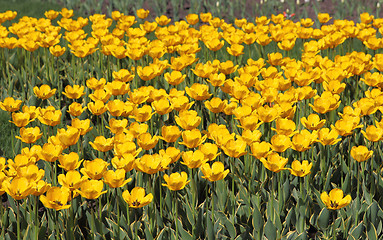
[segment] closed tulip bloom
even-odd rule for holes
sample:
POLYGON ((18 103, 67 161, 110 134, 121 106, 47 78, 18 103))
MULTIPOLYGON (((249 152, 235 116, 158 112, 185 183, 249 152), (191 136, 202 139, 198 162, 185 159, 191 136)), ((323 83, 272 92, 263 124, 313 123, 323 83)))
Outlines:
POLYGON ((318 13, 317 17, 318 17, 319 22, 323 24, 323 23, 327 23, 332 17, 330 17, 328 13, 318 13))
POLYGON ((244 131, 243 129, 242 136, 241 134, 240 138, 245 141, 248 146, 249 146, 254 142, 259 142, 262 135, 262 133, 258 130, 251 131, 250 129, 245 129, 244 131))
POLYGON ((22 103, 22 101, 20 100, 15 100, 15 99, 11 97, 6 97, 3 102, 0 102, 0 108, 5 111, 12 112, 18 111, 19 110, 22 103))
POLYGON ((164 150, 165 149, 161 149, 159 152, 159 154, 163 156, 164 155, 168 155, 166 156, 170 157, 171 161, 169 164, 173 163, 179 160, 179 159, 181 155, 181 151, 177 148, 173 147, 169 147, 164 150))
POLYGON ((76 190, 81 196, 87 199, 96 199, 102 194, 106 193, 108 191, 102 191, 104 185, 102 181, 98 180, 95 180, 91 179, 93 180, 87 180, 82 183, 80 187, 80 190, 76 190))
POLYGON ((103 101, 99 100, 94 101, 96 102, 89 102, 87 106, 89 110, 93 115, 97 115, 97 116, 102 114, 107 111, 107 110, 106 106, 105 106, 103 101))
POLYGON ((68 154, 63 154, 59 156, 59 160, 60 164, 58 166, 62 168, 66 171, 69 171, 74 170, 80 167, 81 163, 84 160, 79 161, 79 155, 75 152, 71 152, 68 154))
POLYGON ((58 57, 62 56, 65 53, 66 49, 65 47, 61 47, 60 45, 53 45, 55 46, 50 46, 49 49, 50 52, 53 56, 58 57))
MULTIPOLYGON (((335 122, 335 127, 333 124, 331 127, 336 129, 337 130, 339 135, 344 136, 348 136, 353 134, 353 130, 354 130, 357 128, 361 128, 364 126, 362 125, 358 125, 350 118, 346 118, 348 117, 344 118, 343 118, 335 122)), ((344 116, 346 116, 345 114, 344 116)))
POLYGON ((158 137, 168 143, 175 142, 176 142, 179 137, 180 137, 182 132, 181 132, 177 126, 163 126, 161 129, 162 136, 160 136, 158 137))
POLYGON ((327 128, 323 128, 319 130, 318 135, 319 142, 323 145, 334 145, 340 141, 341 141, 341 138, 337 138, 339 137, 337 130, 333 129, 330 131, 331 130, 327 128))
POLYGON ((145 191, 143 188, 139 187, 134 187, 130 193, 128 190, 125 190, 122 194, 123 199, 128 203, 129 207, 134 208, 140 208, 145 206, 152 202, 153 198, 153 195, 150 193, 146 195, 145 196, 145 191))
MULTIPOLYGON (((38 108, 35 107, 37 106, 28 106, 24 105, 22 108, 22 112, 24 113, 28 113, 30 114, 30 118, 31 120, 35 120, 38 116, 39 112, 38 108)), ((0 108, 1 106, 1 101, 0 103, 0 108)))
POLYGON ((226 145, 221 146, 222 150, 226 153, 225 154, 229 156, 229 157, 238 158, 246 154, 246 147, 247 145, 245 141, 240 139, 234 140, 235 139, 231 139, 224 144, 226 145))
POLYGON ((20 136, 16 136, 16 138, 21 140, 22 142, 30 144, 30 143, 34 143, 39 139, 41 138, 42 134, 39 127, 35 127, 25 128, 24 127, 20 129, 20 136))
POLYGON ((359 162, 363 162, 367 160, 372 157, 373 151, 369 151, 367 147, 365 146, 353 146, 351 150, 351 155, 355 160, 359 162))
POLYGON ((194 25, 198 23, 199 22, 199 18, 197 14, 188 14, 186 17, 187 22, 192 25, 194 25))
POLYGON ((30 114, 28 113, 19 112, 17 113, 13 112, 12 115, 12 121, 8 121, 14 124, 18 127, 20 128, 25 127, 29 123, 34 120, 30 118, 30 114))
POLYGON ((279 172, 286 169, 285 166, 289 160, 286 158, 281 157, 278 153, 272 153, 267 156, 267 158, 268 159, 262 158, 259 160, 263 163, 264 167, 271 171, 278 173, 279 172))
POLYGON ((133 115, 130 117, 132 118, 139 122, 145 122, 151 119, 151 118, 154 113, 152 107, 148 105, 144 105, 144 106, 140 108, 137 108, 133 111, 133 115))
POLYGON ((291 168, 288 169, 292 175, 300 177, 303 177, 311 173, 312 163, 309 164, 307 160, 302 161, 302 163, 297 160, 294 160, 291 165, 291 168))
POLYGON ((140 8, 142 9, 139 9, 136 11, 137 15, 137 17, 141 19, 145 19, 149 14, 149 10, 147 10, 140 8))
POLYGON ((226 80, 226 78, 225 74, 221 73, 217 74, 219 73, 213 73, 209 75, 209 79, 207 79, 205 80, 211 84, 211 85, 215 87, 219 87, 225 84, 226 80))
POLYGON ((245 53, 244 52, 243 53, 244 47, 243 45, 234 43, 235 44, 233 44, 229 47, 226 48, 227 52, 231 55, 236 57, 245 53))
POLYGON ((121 116, 123 114, 125 106, 125 102, 122 101, 118 99, 113 100, 109 101, 108 101, 107 105, 107 109, 112 116, 117 117, 121 116))
POLYGON ((87 109, 87 107, 82 108, 82 104, 75 102, 74 102, 70 104, 67 111, 69 114, 75 117, 76 117, 80 116, 83 112, 83 111, 87 109))
POLYGON ((171 162, 171 158, 167 155, 153 154, 154 155, 144 154, 142 157, 137 159, 136 162, 136 169, 142 172, 144 172, 148 174, 154 174, 158 172, 158 171, 162 171, 168 168, 168 166, 171 162))
POLYGON ((273 130, 277 132, 278 134, 283 135, 290 137, 296 133, 296 127, 295 122, 289 119, 282 118, 278 118, 276 121, 276 128, 270 128, 273 130))
POLYGON ((194 151, 187 151, 182 153, 182 158, 183 160, 182 164, 186 165, 189 168, 197 168, 199 167, 208 161, 209 159, 206 157, 205 156, 202 151, 198 150, 194 151))
POLYGON ((44 100, 49 98, 53 96, 56 92, 56 89, 51 89, 49 85, 43 84, 45 85, 41 85, 40 88, 36 86, 33 89, 34 92, 37 97, 44 100))
POLYGON ((170 19, 165 15, 161 15, 160 17, 156 17, 155 20, 160 26, 164 26, 168 24, 169 22, 170 24, 171 19, 170 19))
POLYGON ((76 128, 80 131, 80 135, 82 136, 89 132, 89 131, 93 129, 93 127, 90 127, 90 119, 81 120, 78 118, 73 118, 71 122, 71 126, 76 128))
POLYGON ((53 106, 49 106, 45 109, 43 109, 39 108, 40 113, 38 116, 39 121, 44 124, 50 126, 54 126, 58 125, 61 121, 62 112, 60 110, 56 110, 53 106))
POLYGON ((43 195, 40 196, 40 200, 46 208, 55 209, 56 211, 70 208, 70 205, 67 205, 68 201, 70 201, 71 198, 69 189, 65 187, 52 187, 47 191, 46 195, 47 196, 43 195))
POLYGON ((186 74, 183 75, 180 71, 177 71, 175 70, 169 73, 165 73, 164 76, 165 80, 170 84, 175 86, 181 83, 185 80, 186 76, 186 74))
POLYGON ((196 83, 195 83, 189 88, 190 87, 185 87, 185 90, 188 95, 192 98, 198 101, 206 100, 206 99, 210 98, 212 94, 209 93, 209 88, 207 85, 196 83))
POLYGON ((267 105, 263 106, 262 106, 257 109, 258 114, 259 118, 262 122, 271 122, 275 120, 279 115, 279 111, 278 109, 274 107, 270 107, 267 105))
POLYGON ((72 99, 78 99, 83 96, 85 95, 84 88, 85 90, 84 86, 76 85, 72 86, 68 85, 65 88, 65 92, 62 92, 67 98, 72 99))
POLYGON ((311 114, 306 118, 307 117, 302 117, 300 121, 307 129, 313 130, 317 130, 323 127, 326 121, 325 119, 321 120, 319 116, 320 115, 315 114, 311 114))
POLYGON ((224 109, 227 103, 227 100, 223 100, 222 102, 222 99, 217 97, 215 97, 210 100, 211 101, 207 100, 204 103, 206 108, 210 110, 212 112, 216 114, 222 112, 224 109))
POLYGON ((108 82, 104 88, 107 91, 114 96, 124 95, 130 91, 130 85, 120 81, 115 80, 111 82, 108 82))
POLYGON ((142 148, 146 150, 149 150, 155 147, 158 142, 159 138, 158 136, 153 136, 149 133, 143 133, 139 135, 138 134, 137 140, 137 144, 142 148))
POLYGON ((86 81, 86 83, 87 87, 93 90, 95 90, 99 89, 103 90, 104 86, 105 86, 106 82, 105 78, 100 78, 102 79, 98 80, 95 78, 91 78, 86 81))
POLYGON ((63 150, 61 145, 55 145, 51 143, 45 143, 42 148, 42 150, 39 154, 40 159, 41 159, 48 162, 55 162, 58 158, 62 151, 63 150))
POLYGON ((373 125, 369 125, 366 129, 366 131, 362 130, 361 131, 361 132, 366 139, 372 142, 377 142, 383 139, 383 129, 378 127, 376 127, 373 125))
POLYGON ((194 103, 194 100, 193 102, 189 102, 189 100, 187 96, 180 96, 172 98, 170 100, 173 107, 175 111, 189 110, 194 103))
POLYGON ((344 196, 344 194, 342 190, 340 189, 332 189, 328 195, 327 192, 323 192, 321 195, 321 199, 328 209, 335 210, 345 207, 350 204, 350 203, 352 199, 350 195, 344 196))
MULTIPOLYGON (((100 101, 105 104, 109 99, 111 96, 111 92, 104 90, 104 85, 102 89, 96 89, 93 94, 89 94, 89 98, 93 100, 95 103, 93 104, 95 104, 99 101, 100 101)), ((89 108, 89 104, 88 102, 88 106, 89 108)))
POLYGON ((297 151, 302 152, 307 150, 311 148, 310 145, 318 141, 317 139, 318 135, 317 131, 314 131, 311 133, 306 129, 303 130, 295 134, 294 135, 292 138, 292 144, 291 148, 297 151))
POLYGON ((115 157, 111 159, 111 163, 114 168, 117 169, 124 169, 126 173, 134 169, 136 166, 135 161, 136 163, 136 159, 134 155, 129 153, 125 153, 120 157, 115 156, 115 157))
POLYGON ((162 115, 163 115, 167 114, 173 110, 173 106, 170 103, 168 99, 164 98, 162 98, 157 101, 153 101, 152 104, 153 109, 155 110, 157 114, 162 115))
POLYGON ((271 139, 272 149, 277 152, 283 152, 285 151, 292 146, 292 144, 290 139, 291 138, 285 135, 277 134, 275 135, 273 135, 271 139))
POLYGON ((35 182, 31 181, 24 177, 16 177, 11 180, 6 180, 2 183, 2 187, 12 198, 16 200, 20 200, 25 198, 32 194, 34 191, 35 182))
POLYGON ((115 188, 122 187, 131 181, 133 180, 131 178, 125 179, 125 173, 126 173, 124 169, 117 169, 116 171, 110 170, 106 171, 103 176, 104 180, 103 181, 111 188, 115 188))
POLYGON ((71 146, 77 143, 79 139, 80 135, 80 130, 74 127, 70 126, 68 126, 66 130, 64 129, 58 129, 57 132, 57 136, 62 145, 63 145, 66 147, 71 146))
POLYGON ((204 155, 208 160, 208 161, 212 161, 213 160, 222 153, 219 152, 218 154, 218 146, 216 144, 210 143, 205 143, 201 145, 200 144, 199 149, 204 155))
POLYGON ((79 171, 85 176, 92 179, 97 180, 101 179, 103 175, 106 171, 109 164, 103 160, 99 158, 97 158, 91 161, 89 161, 85 160, 83 164, 84 167, 79 171))
POLYGON ((125 141, 127 142, 119 143, 114 144, 114 148, 115 156, 121 157, 123 154, 128 153, 132 154, 132 155, 136 156, 141 152, 142 148, 136 149, 137 148, 136 144, 132 141, 125 141))
POLYGON ((129 70, 125 69, 120 69, 119 71, 115 72, 112 73, 114 80, 124 82, 128 82, 132 81, 135 75, 130 73, 129 70))
POLYGON ((162 185, 167 187, 170 189, 168 190, 175 191, 181 190, 191 181, 186 179, 188 177, 186 172, 181 172, 181 174, 179 173, 174 173, 170 174, 170 176, 166 174, 164 175, 164 179, 166 183, 167 184, 163 183, 162 185))
POLYGON ((113 149, 114 145, 114 139, 113 137, 109 138, 105 138, 104 136, 97 136, 94 140, 94 142, 89 142, 89 143, 95 150, 103 152, 106 152, 113 149))
POLYGON ((377 108, 375 100, 370 98, 361 98, 356 102, 352 105, 356 108, 358 108, 361 110, 361 114, 364 116, 368 115, 373 114, 377 111, 377 108))
POLYGON ((206 139, 207 137, 206 135, 202 136, 201 137, 201 132, 197 129, 193 129, 191 130, 187 130, 182 132, 182 137, 183 141, 178 144, 184 145, 189 148, 193 148, 197 147, 203 143, 206 139))
POLYGON ((204 175, 204 176, 201 177, 204 178, 210 181, 211 182, 221 180, 225 178, 229 172, 229 169, 225 170, 224 168, 224 164, 220 162, 214 162, 210 168, 210 165, 207 163, 201 166, 201 170, 204 175))
POLYGON ((201 122, 201 117, 199 117, 197 112, 193 110, 185 110, 179 112, 179 116, 175 116, 175 120, 178 125, 185 130, 191 130, 197 128, 198 126, 201 122))

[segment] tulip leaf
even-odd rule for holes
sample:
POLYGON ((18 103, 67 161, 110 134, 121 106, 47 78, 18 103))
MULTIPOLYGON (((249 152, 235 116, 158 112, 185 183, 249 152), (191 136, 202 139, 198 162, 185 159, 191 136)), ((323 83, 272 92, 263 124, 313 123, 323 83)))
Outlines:
POLYGON ((355 239, 359 239, 363 231, 364 227, 363 222, 360 222, 356 227, 355 225, 352 229, 351 227, 350 233, 349 235, 355 239))
POLYGON ((214 239, 215 239, 214 233, 215 231, 214 232, 214 227, 212 222, 211 219, 210 221, 211 217, 207 212, 205 215, 205 216, 207 224, 206 230, 207 232, 207 236, 209 240, 214 239))
POLYGON ((277 230, 273 223, 272 223, 269 218, 264 227, 264 232, 267 239, 271 240, 275 240, 277 237, 277 230))
POLYGON ((318 227, 322 229, 323 230, 327 228, 329 224, 330 215, 330 211, 326 208, 323 208, 319 214, 318 216, 317 223, 318 227))
MULTIPOLYGON (((193 239, 192 235, 183 228, 182 223, 179 218, 177 219, 178 223, 178 230, 180 234, 182 240, 183 239, 187 240, 191 240, 193 239)), ((146 238, 149 239, 154 239, 152 238, 146 238)))
POLYGON ((367 226, 367 235, 369 240, 377 240, 378 238, 376 229, 372 223, 369 223, 367 226))
POLYGON ((235 228, 233 224, 227 217, 223 212, 217 212, 217 216, 218 215, 221 222, 224 226, 227 231, 232 239, 234 239, 236 236, 236 232, 235 228))
POLYGON ((263 218, 257 206, 255 206, 253 207, 252 222, 254 230, 261 230, 262 226, 263 228, 264 223, 263 218))

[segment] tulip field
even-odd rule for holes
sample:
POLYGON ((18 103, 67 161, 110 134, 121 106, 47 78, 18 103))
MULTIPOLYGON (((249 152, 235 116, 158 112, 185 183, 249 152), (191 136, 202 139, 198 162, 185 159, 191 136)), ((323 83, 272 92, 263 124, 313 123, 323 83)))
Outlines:
POLYGON ((140 8, 131 15, 115 10, 109 16, 97 13, 76 18, 72 9, 45 11, 43 18, 18 17, 16 11, 0 12, 0 115, 2 135, 0 143, 0 239, 270 239, 383 239, 383 181, 382 177, 383 103, 383 19, 366 12, 359 14, 358 21, 338 19, 326 13, 318 13, 315 18, 292 18, 286 13, 229 21, 207 12, 189 13, 184 20, 174 20, 163 14, 148 21, 149 10, 140 8))

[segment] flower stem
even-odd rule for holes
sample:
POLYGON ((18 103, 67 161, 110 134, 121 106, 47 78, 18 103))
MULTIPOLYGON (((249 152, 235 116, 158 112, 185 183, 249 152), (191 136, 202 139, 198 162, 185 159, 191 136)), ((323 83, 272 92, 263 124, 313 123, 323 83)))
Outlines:
POLYGON ((19 206, 20 204, 18 200, 16 200, 17 210, 16 221, 17 219, 17 240, 20 240, 21 238, 20 222, 20 213, 19 206))

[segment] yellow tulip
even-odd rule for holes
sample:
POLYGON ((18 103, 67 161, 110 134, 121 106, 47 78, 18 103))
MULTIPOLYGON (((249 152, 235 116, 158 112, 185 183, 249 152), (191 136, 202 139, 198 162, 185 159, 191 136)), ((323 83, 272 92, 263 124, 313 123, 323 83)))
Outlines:
POLYGON ((136 187, 131 190, 130 194, 128 190, 125 190, 122 194, 123 199, 128 203, 129 207, 134 208, 140 208, 145 206, 152 202, 153 198, 153 195, 150 193, 145 196, 145 191, 143 188, 139 187, 136 187))
POLYGON ((56 89, 51 89, 49 85, 43 84, 45 85, 41 85, 40 88, 36 86, 33 89, 34 92, 37 97, 44 100, 49 98, 53 96, 56 92, 56 89))
POLYGON ((21 140, 22 142, 30 144, 30 143, 34 143, 39 139, 41 138, 42 134, 39 127, 35 127, 25 128, 24 127, 20 129, 20 137, 18 136, 16 136, 16 138, 21 140))
POLYGON ((65 92, 62 92, 67 98, 72 99, 78 99, 83 96, 85 95, 84 88, 85 90, 84 86, 76 85, 72 86, 68 85, 65 88, 65 92))
POLYGON ((267 159, 263 158, 262 158, 259 160, 263 163, 264 167, 271 171, 278 173, 279 172, 286 169, 287 168, 284 168, 288 161, 288 159, 286 158, 281 157, 278 153, 272 153, 267 156, 267 159))
POLYGON ((163 135, 158 137, 168 143, 175 142, 176 142, 179 137, 180 137, 182 132, 181 132, 177 126, 163 126, 161 129, 161 134, 163 135))
POLYGON ((201 177, 204 178, 212 182, 220 180, 226 177, 229 172, 229 170, 224 170, 224 166, 223 163, 219 162, 214 162, 210 168, 210 164, 206 163, 201 166, 201 170, 204 175, 204 176, 201 177))
POLYGON ((52 187, 47 191, 46 196, 42 195, 40 196, 40 200, 46 208, 55 209, 56 211, 70 208, 70 207, 69 203, 67 206, 68 200, 69 202, 71 198, 69 189, 65 187, 52 187))
POLYGON ((367 147, 365 146, 353 146, 351 150, 351 155, 355 160, 359 162, 363 162, 367 160, 372 157, 373 151, 369 151, 367 147))
POLYGON ((321 195, 321 199, 328 209, 335 210, 345 207, 350 204, 350 203, 352 199, 350 195, 348 195, 344 197, 344 194, 342 190, 340 189, 332 189, 328 195, 327 192, 323 192, 321 195))
POLYGON ((29 181, 27 178, 23 177, 15 177, 14 179, 10 180, 6 180, 2 183, 2 187, 12 198, 16 200, 20 200, 25 198, 34 192, 34 188, 36 184, 34 181, 29 181))
POLYGON ((186 172, 183 172, 179 173, 174 173, 170 174, 170 176, 166 174, 164 175, 164 179, 166 183, 161 184, 169 188, 169 190, 174 191, 182 190, 190 181, 191 180, 187 180, 187 174, 186 172))
POLYGON ((103 175, 107 170, 109 163, 108 163, 103 160, 99 158, 97 158, 91 161, 89 161, 85 160, 83 164, 84 167, 79 171, 85 176, 92 179, 97 180, 101 179, 103 175))
POLYGON ((302 163, 297 160, 294 160, 291 165, 291 168, 288 169, 292 175, 300 177, 303 177, 311 173, 312 163, 309 164, 307 160, 302 161, 302 163))
POLYGON ((102 194, 106 193, 108 191, 102 191, 104 185, 102 181, 91 179, 93 180, 87 180, 81 183, 80 188, 80 190, 76 190, 81 196, 87 199, 96 199, 102 194))
POLYGON ((67 171, 75 170, 76 169, 80 167, 81 163, 84 160, 79 161, 79 155, 75 152, 71 152, 68 154, 63 154, 59 156, 59 160, 60 164, 58 166, 62 168, 67 171))
POLYGON ((6 97, 3 102, 0 102, 0 108, 5 111, 12 112, 18 111, 19 110, 22 103, 22 101, 20 100, 16 100, 12 97, 6 97))

